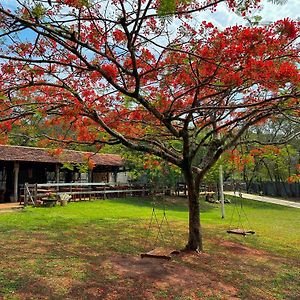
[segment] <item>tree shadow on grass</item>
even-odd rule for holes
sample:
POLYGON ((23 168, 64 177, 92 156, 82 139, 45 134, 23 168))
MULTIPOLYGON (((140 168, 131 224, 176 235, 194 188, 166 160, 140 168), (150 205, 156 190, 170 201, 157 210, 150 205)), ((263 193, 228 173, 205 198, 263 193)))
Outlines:
POLYGON ((265 274, 274 275, 276 270, 267 264, 269 259, 274 258, 264 257, 264 252, 258 252, 237 242, 220 240, 214 240, 211 247, 216 250, 199 255, 193 254, 177 258, 173 261, 143 260, 138 257, 139 243, 137 236, 142 238, 144 227, 134 221, 124 219, 119 222, 115 220, 103 220, 103 223, 92 222, 89 226, 75 226, 71 232, 66 229, 47 235, 46 231, 28 236, 23 232, 17 237, 23 242, 19 243, 13 238, 8 238, 2 249, 3 265, 8 265, 5 269, 6 284, 1 291, 3 296, 17 295, 22 299, 127 299, 160 299, 164 297, 168 299, 175 299, 184 295, 200 299, 193 295, 193 290, 203 294, 203 299, 209 299, 209 291, 216 291, 215 300, 220 292, 229 299, 242 293, 244 299, 261 298, 273 287, 270 279, 261 276, 265 274))

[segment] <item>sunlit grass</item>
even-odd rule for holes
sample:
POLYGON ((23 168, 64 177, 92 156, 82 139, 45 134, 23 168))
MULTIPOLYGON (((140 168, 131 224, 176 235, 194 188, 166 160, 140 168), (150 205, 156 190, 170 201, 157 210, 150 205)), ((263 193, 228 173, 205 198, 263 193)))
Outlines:
MULTIPOLYGON (((0 214, 0 282, 0 295, 5 299, 22 299, 24 292, 28 298, 39 299, 47 299, 46 294, 56 299, 80 299, 81 286, 87 286, 92 280, 98 288, 103 290, 121 283, 132 288, 136 285, 134 280, 129 281, 119 277, 109 264, 110 257, 117 255, 136 256, 153 246, 158 233, 155 221, 149 229, 153 206, 151 199, 128 198, 70 203, 65 207, 56 206, 52 208, 36 207, 28 207, 22 212, 0 214)), ((234 203, 226 205, 226 218, 221 220, 219 204, 209 204, 201 201, 201 219, 203 230, 205 252, 213 258, 207 265, 197 261, 178 261, 173 263, 183 264, 196 272, 210 272, 221 278, 223 282, 230 284, 234 283, 239 286, 239 296, 244 300, 252 294, 258 295, 265 291, 265 298, 289 298, 300 293, 297 283, 300 279, 299 271, 300 265, 299 255, 300 247, 300 210, 266 203, 243 200, 243 211, 246 215, 242 220, 244 228, 255 230, 257 234, 246 237, 226 234, 226 230, 229 228, 233 210, 238 208, 241 210, 239 198, 236 208, 234 203), (223 245, 226 241, 267 252, 267 257, 255 259, 233 254, 223 245), (267 272, 273 276, 261 279, 262 272, 267 272), (218 258, 228 261, 220 267, 218 258)), ((154 205, 158 223, 162 221, 164 210, 170 227, 164 222, 162 228, 163 239, 156 240, 158 245, 168 244, 177 249, 183 248, 187 240, 188 220, 187 200, 183 198, 166 198, 164 202, 154 205)), ((159 299, 170 294, 171 290, 160 289, 155 294, 159 299)), ((238 213, 232 217, 232 227, 238 224, 238 213)), ((194 291, 194 295, 202 295, 205 291, 194 291)))

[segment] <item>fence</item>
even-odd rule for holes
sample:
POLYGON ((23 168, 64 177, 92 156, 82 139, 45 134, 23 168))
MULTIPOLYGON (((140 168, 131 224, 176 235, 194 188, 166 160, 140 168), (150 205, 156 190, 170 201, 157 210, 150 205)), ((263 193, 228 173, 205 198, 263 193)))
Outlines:
POLYGON ((133 196, 145 196, 149 194, 149 189, 142 187, 126 185, 111 184, 103 183, 55 183, 35 184, 31 184, 25 183, 21 191, 22 197, 25 205, 30 204, 36 204, 40 201, 52 201, 50 200, 57 201, 64 194, 70 195, 70 201, 89 200, 99 198, 105 199, 105 198, 133 196))
POLYGON ((259 183, 252 183, 249 188, 249 192, 271 196, 292 197, 300 197, 300 183, 275 182, 261 182, 259 183))

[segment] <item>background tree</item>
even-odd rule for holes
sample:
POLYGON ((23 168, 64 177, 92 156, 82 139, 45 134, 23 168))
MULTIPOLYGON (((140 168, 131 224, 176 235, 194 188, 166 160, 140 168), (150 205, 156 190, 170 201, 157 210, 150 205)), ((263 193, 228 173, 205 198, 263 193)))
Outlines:
MULTIPOLYGON (((180 4, 175 8, 173 23, 166 22, 157 12, 158 1, 125 1, 53 0, 48 4, 44 1, 20 1, 18 8, 12 11, 0 5, 1 47, 0 51, 1 65, 0 81, 1 99, 1 128, 6 131, 23 118, 43 116, 47 126, 62 124, 72 129, 72 135, 56 134, 54 139, 68 143, 72 140, 96 144, 121 144, 133 150, 146 152, 178 167, 183 173, 188 189, 189 215, 189 237, 186 248, 190 250, 202 250, 198 192, 201 181, 223 152, 236 145, 243 134, 251 126, 264 123, 267 119, 291 110, 299 114, 299 90, 298 49, 295 42, 299 31, 299 23, 286 19, 267 26, 255 27, 234 26, 221 31, 212 24, 204 21, 196 28, 191 28, 189 20, 194 17, 193 13, 208 9, 214 10, 218 3, 225 2, 234 10, 237 4, 232 0, 200 1, 180 4), (195 159, 200 150, 202 155, 200 161, 195 159)), ((244 11, 259 1, 244 0, 244 11)))
MULTIPOLYGON (((145 154, 135 151, 131 151, 123 147, 120 147, 118 153, 121 153, 126 162, 126 166, 129 171, 130 180, 139 184, 146 184, 153 189, 154 192, 168 189, 169 190, 175 190, 177 182, 182 181, 182 176, 179 168, 165 161, 158 157, 154 156, 150 154, 145 154)), ((108 152, 115 152, 115 150, 108 152)))
POLYGON ((274 188, 276 193, 278 193, 277 187, 280 191, 279 182, 287 182, 296 171, 299 163, 299 125, 296 119, 289 115, 285 115, 285 118, 274 118, 260 126, 255 126, 250 130, 244 134, 239 146, 235 150, 231 151, 227 154, 227 161, 232 166, 228 169, 231 174, 235 174, 235 179, 245 182, 247 191, 250 191, 253 184, 261 183, 267 181, 273 183, 274 188), (234 169, 239 170, 234 173, 234 169))

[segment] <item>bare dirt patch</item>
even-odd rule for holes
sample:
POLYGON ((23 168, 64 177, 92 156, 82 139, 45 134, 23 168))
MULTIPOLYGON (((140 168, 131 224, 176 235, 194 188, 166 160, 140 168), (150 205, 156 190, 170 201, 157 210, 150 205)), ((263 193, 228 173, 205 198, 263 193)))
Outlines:
POLYGON ((230 241, 220 241, 218 242, 219 246, 225 247, 226 250, 230 251, 230 253, 235 254, 240 254, 249 256, 267 256, 267 254, 265 251, 252 248, 246 246, 241 244, 230 241))
POLYGON ((207 259, 207 255, 187 253, 181 255, 176 261, 170 261, 152 258, 145 258, 125 256, 115 256, 111 258, 109 262, 115 271, 120 277, 142 283, 148 283, 147 293, 149 297, 146 299, 151 299, 150 295, 160 290, 168 291, 169 298, 174 293, 184 295, 189 295, 196 299, 201 299, 199 295, 212 296, 220 294, 226 295, 226 299, 237 299, 237 289, 233 286, 222 282, 216 273, 213 277, 212 275, 204 272, 199 272, 199 270, 194 270, 180 262, 188 258, 200 260, 203 258, 207 259))

